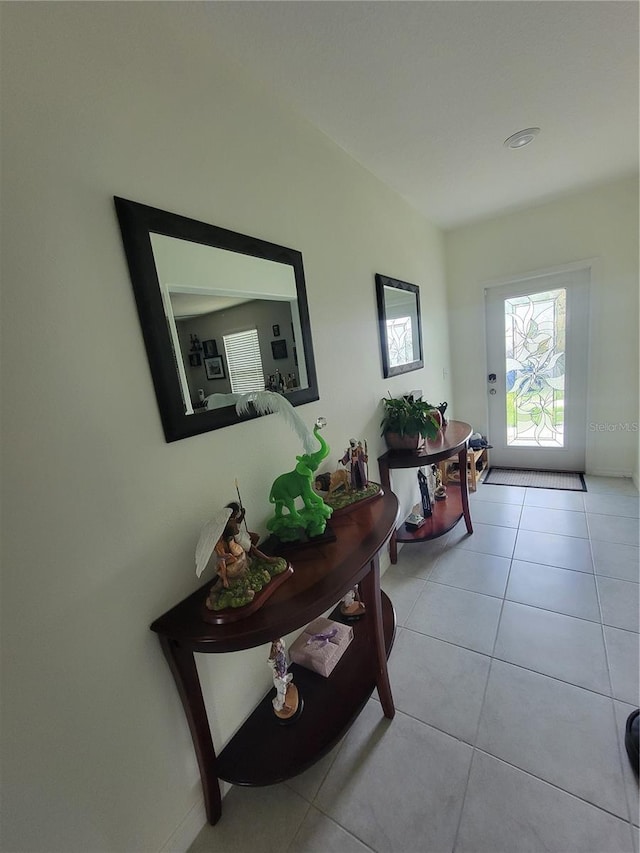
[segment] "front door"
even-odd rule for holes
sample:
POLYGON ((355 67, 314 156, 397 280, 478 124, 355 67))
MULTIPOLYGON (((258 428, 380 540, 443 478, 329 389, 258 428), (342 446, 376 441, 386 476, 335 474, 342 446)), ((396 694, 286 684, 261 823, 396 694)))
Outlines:
POLYGON ((491 464, 502 467, 583 472, 585 468, 587 372, 590 268, 579 268, 512 281, 508 284, 485 289, 487 343, 487 376, 489 419, 489 440, 492 446, 491 464))

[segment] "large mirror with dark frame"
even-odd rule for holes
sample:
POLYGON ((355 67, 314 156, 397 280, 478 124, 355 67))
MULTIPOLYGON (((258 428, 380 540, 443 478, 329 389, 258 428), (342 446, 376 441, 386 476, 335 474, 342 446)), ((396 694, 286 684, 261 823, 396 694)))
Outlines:
POLYGON ((166 440, 173 441, 231 425, 247 418, 238 416, 229 396, 268 389, 281 393, 295 406, 319 399, 311 334, 302 256, 298 251, 115 196, 115 204, 166 440))
POLYGON ((424 367, 419 290, 418 286, 379 274, 375 275, 383 374, 385 378, 403 374, 424 367))

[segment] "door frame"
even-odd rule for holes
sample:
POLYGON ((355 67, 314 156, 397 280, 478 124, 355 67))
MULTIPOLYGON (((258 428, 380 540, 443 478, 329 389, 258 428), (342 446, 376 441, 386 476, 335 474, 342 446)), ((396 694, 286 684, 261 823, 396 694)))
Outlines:
POLYGON ((586 324, 587 339, 586 346, 587 365, 584 383, 585 403, 584 445, 585 457, 584 465, 585 471, 589 471, 590 439, 588 425, 592 419, 590 389, 593 359, 594 319, 597 314, 597 307, 594 303, 595 295, 601 292, 599 285, 602 279, 602 260, 596 257, 586 259, 509 275, 482 281, 484 320, 483 325, 485 360, 484 385, 485 389, 485 422, 489 428, 489 386, 488 381, 489 357, 487 331, 487 291, 511 285, 515 288, 526 283, 551 276, 580 271, 589 271, 589 281, 585 284, 587 299, 586 324))

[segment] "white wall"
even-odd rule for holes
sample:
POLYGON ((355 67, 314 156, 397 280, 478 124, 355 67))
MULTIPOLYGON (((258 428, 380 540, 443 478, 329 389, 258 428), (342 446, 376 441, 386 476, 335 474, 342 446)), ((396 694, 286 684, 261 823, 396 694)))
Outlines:
POLYGON ((481 433, 487 429, 485 338, 483 290, 487 283, 528 272, 596 258, 591 289, 592 328, 587 419, 587 472, 638 477, 638 433, 631 431, 638 418, 638 179, 634 177, 600 186, 559 200, 446 232, 445 238, 455 410, 460 418, 472 422, 481 433), (629 424, 630 431, 591 429, 589 424, 629 424))
MULTIPOLYGON (((205 34, 186 40, 180 24, 202 4, 4 3, 2 9, 3 203, 3 637, 4 844, 11 851, 155 851, 162 847, 201 796, 198 772, 178 695, 149 623, 197 586, 192 557, 201 524, 234 494, 234 478, 239 480, 252 528, 264 531, 270 483, 301 452, 294 435, 272 417, 167 445, 164 440, 112 201, 118 195, 299 249, 304 259, 321 400, 300 410, 309 423, 324 414, 334 463, 352 436, 367 440, 373 459, 384 449, 379 434, 381 396, 420 387, 436 402, 451 397, 442 373, 449 368, 442 234, 321 135, 212 53, 205 34), (404 379, 381 379, 374 281, 376 271, 420 284, 428 366, 404 379)), ((266 648, 199 660, 218 744, 228 738, 269 684, 266 648)), ((409 483, 399 483, 405 507, 410 500, 409 483)))

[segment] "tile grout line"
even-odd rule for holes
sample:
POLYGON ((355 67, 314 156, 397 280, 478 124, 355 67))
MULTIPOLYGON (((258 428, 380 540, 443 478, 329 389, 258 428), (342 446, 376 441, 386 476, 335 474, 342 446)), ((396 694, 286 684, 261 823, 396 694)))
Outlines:
POLYGON ((491 654, 487 652, 482 652, 449 640, 429 634, 427 634, 409 626, 404 625, 399 627, 404 631, 407 631, 415 634, 421 637, 423 637, 452 646, 455 648, 470 652, 473 654, 479 655, 486 658, 491 659, 491 654))
MULTIPOLYGON (((323 808, 314 802, 310 804, 310 808, 313 808, 326 818, 339 827, 352 838, 356 840, 372 853, 377 853, 376 849, 371 847, 370 845, 352 831, 344 826, 333 816, 325 812, 323 808)), ((294 851, 290 852, 294 853, 294 851)))
MULTIPOLYGON (((540 605, 536 605, 514 599, 508 599, 507 597, 506 601, 523 606, 564 617, 577 619, 580 621, 612 628, 630 633, 636 634, 640 633, 631 629, 621 627, 604 622, 601 615, 599 619, 589 619, 585 617, 543 607, 540 605)), ((600 611, 600 604, 598 598, 598 606, 600 611)), ((596 589, 597 591, 597 583, 595 583, 596 589)), ((634 582, 626 582, 630 584, 634 582)))
MULTIPOLYGON (((501 599, 503 603, 501 607, 498 622, 499 626, 504 608, 504 602, 506 601, 536 610, 561 616, 572 619, 577 619, 588 624, 600 625, 603 644, 606 652, 606 643, 604 637, 603 627, 605 624, 602 617, 596 571, 590 572, 584 572, 563 567, 557 566, 548 566, 548 568, 555 568, 566 571, 576 571, 580 574, 587 575, 593 577, 597 596, 599 614, 599 620, 589 619, 573 614, 564 613, 524 602, 517 601, 507 598, 507 590, 514 559, 515 547, 517 543, 517 537, 510 561, 510 565, 505 586, 505 591, 502 596, 493 595, 488 593, 468 589, 464 587, 458 587, 435 580, 430 580, 430 576, 440 559, 447 551, 446 547, 438 556, 436 561, 429 571, 429 575, 425 578, 416 578, 427 583, 435 583, 453 589, 457 589, 475 595, 480 595, 488 598, 497 599, 501 599)), ((538 670, 530 668, 506 659, 500 658, 495 658, 495 643, 497 640, 497 632, 494 644, 490 657, 535 673, 549 677, 566 684, 587 690, 597 695, 601 695, 617 699, 618 697, 613 696, 613 690, 609 672, 608 655, 607 656, 607 673, 609 684, 609 693, 601 693, 598 691, 538 670)), ((403 626, 406 629, 414 632, 443 642, 447 642, 455 646, 480 654, 487 656, 486 652, 445 639, 410 626, 407 624, 417 602, 417 598, 413 603, 409 614, 403 626)), ((482 552, 469 552, 470 553, 482 553, 483 556, 496 556, 502 559, 510 559, 503 555, 493 555, 482 552)), ((614 626, 607 626, 630 633, 636 634, 640 633, 631 630, 614 626)), ((625 581, 629 583, 635 583, 632 581, 625 581)), ((589 540, 591 552, 591 540, 589 540)), ((618 701, 626 701, 621 699, 618 701)))
MULTIPOLYGON (((508 585, 513 565, 514 556, 512 555, 509 571, 501 608, 499 620, 491 656, 491 660, 483 697, 474 740, 472 757, 459 820, 454 843, 454 852, 456 847, 466 799, 471 769, 476 752, 492 755, 490 753, 486 753, 476 745, 485 704, 488 687, 494 660, 502 660, 495 657, 495 650, 505 602, 509 600, 507 596, 508 585)), ((596 691, 588 691, 597 695, 601 695, 609 700, 614 721, 614 728, 617 734, 617 729, 615 723, 615 700, 613 692, 609 662, 609 656, 604 635, 604 619, 602 614, 602 610, 600 592, 597 580, 598 575, 595 570, 595 563, 593 552, 591 532, 585 507, 584 511, 588 534, 586 538, 588 539, 593 568, 592 572, 585 572, 593 577, 596 590, 599 616, 600 616, 599 623, 592 620, 582 620, 600 625, 600 633, 602 637, 606 656, 607 676, 609 684, 609 695, 601 694, 596 691)), ((592 807, 597 808, 605 813, 610 814, 615 818, 624 822, 630 827, 630 831, 633 832, 633 823, 629 801, 625 782, 623 776, 623 787, 625 791, 625 799, 627 816, 626 820, 619 815, 610 812, 600 806, 561 788, 554 784, 514 765, 510 765, 518 770, 537 779, 544 783, 549 784, 592 807)), ((565 682, 561 679, 554 679, 580 689, 589 689, 579 685, 575 685, 570 682, 565 682)), ((526 491, 525 498, 521 506, 520 521, 522 520, 522 516, 526 505, 526 491)), ((570 618, 582 618, 571 614, 566 614, 558 613, 558 615, 566 615, 570 618)), ((621 749, 619 738, 616 738, 617 742, 617 747, 620 755, 621 749)), ((521 528, 519 523, 517 528, 516 543, 520 530, 526 528, 521 528)), ((559 611, 549 611, 545 608, 536 608, 544 611, 554 613, 559 611)), ((555 678, 545 673, 536 673, 546 677, 555 678)), ((519 666, 508 661, 504 661, 510 665, 519 666)), ((573 569, 564 568, 568 571, 574 571, 573 569)), ((497 756, 490 756, 501 761, 497 756)), ((584 538, 586 537, 571 537, 574 538, 584 538)), ((526 670, 526 667, 518 667, 526 670)), ((534 669, 529 671, 537 672, 534 669)), ((515 545, 513 553, 515 555, 515 545)), ((554 506, 553 511, 557 510, 554 506)))
MULTIPOLYGON (((487 674, 487 679, 485 683, 480 711, 474 737, 474 743, 466 745, 471 746, 472 751, 463 794, 462 796, 456 829, 451 850, 454 853, 457 844, 458 836, 464 810, 473 761, 475 753, 475 743, 477 738, 482 712, 484 705, 492 664, 492 656, 497 640, 498 631, 504 605, 504 594, 502 595, 500 613, 496 625, 496 629, 492 647, 492 655, 484 655, 490 659, 489 668, 487 674)), ((449 547, 448 542, 449 537, 452 531, 447 532, 447 538, 443 549, 436 559, 434 565, 430 568, 429 577, 441 558, 447 551, 449 547)), ((510 563, 504 590, 505 595, 511 569, 517 536, 517 527, 511 552, 510 563)), ((408 621, 417 603, 417 598, 413 604, 409 613, 406 619, 405 626, 408 621)), ((454 643, 449 644, 460 648, 466 648, 454 643)), ((425 636, 430 636, 418 631, 414 632, 425 636)), ((432 725, 431 727, 439 731, 443 731, 432 725)), ((520 505, 520 519, 522 512, 522 505, 520 505)), ((419 721, 424 725, 429 726, 430 724, 419 721)), ((474 650, 469 650, 479 654, 483 654, 474 650)), ((457 739, 461 742, 466 744, 468 742, 457 739)), ((452 736, 447 732, 442 732, 447 735, 452 736)), ((433 637, 432 639, 438 640, 440 638, 433 637)), ((456 546, 450 546, 452 550, 456 546)), ((493 598, 493 596, 487 596, 485 597, 493 598)), ((412 630, 409 627, 405 630, 412 630)), ((425 590, 427 581, 426 579, 425 586, 425 590)))
POLYGON ((302 799, 306 802, 307 806, 303 815, 286 849, 286 853, 293 853, 292 846, 294 841, 301 829, 312 807, 312 804, 298 794, 302 799))
MULTIPOLYGON (((485 656, 506 664, 553 679, 562 683, 582 689, 594 694, 614 699, 629 704, 633 703, 608 693, 603 693, 599 691, 533 668, 486 652, 482 652, 449 640, 419 631, 413 628, 403 626, 405 630, 409 630, 426 637, 450 644, 462 649, 485 656)), ((611 627, 615 630, 623 631, 629 634, 638 635, 638 632, 620 628, 613 626, 605 625, 601 627, 611 627)), ((590 620, 580 619, 580 617, 568 616, 568 618, 575 618, 590 624, 598 625, 599 623, 590 620)), ((548 612, 556 615, 565 616, 566 614, 543 610, 543 612, 548 612)), ((509 603, 520 604, 509 599, 505 599, 505 603, 509 603)), ((541 608, 531 608, 534 609, 543 609, 541 608)))
POLYGON ((493 754, 477 746, 474 751, 486 756, 520 772, 536 780, 548 785, 561 792, 626 824, 633 826, 633 822, 613 812, 606 808, 562 787, 556 783, 548 780, 501 757, 493 754))
POLYGON ((477 749, 477 742, 486 701, 486 697, 494 661, 494 655, 505 603, 505 598, 511 572, 517 537, 514 543, 511 559, 507 576, 499 615, 496 626, 495 634, 490 656, 490 662, 477 721, 472 747, 472 753, 459 815, 452 849, 452 853, 455 853, 456 849, 467 796, 471 773, 477 749))
MULTIPOLYGON (((495 651, 505 603, 508 599, 506 598, 514 557, 516 544, 520 530, 520 524, 518 526, 508 574, 497 627, 490 659, 490 664, 484 691, 474 739, 473 750, 459 817, 454 840, 453 853, 454 853, 458 842, 459 833, 467 795, 471 771, 475 757, 476 752, 484 753, 485 752, 477 746, 477 741, 485 705, 487 692, 494 661, 501 659, 495 657, 495 651)), ((589 547, 593 568, 593 572, 587 574, 593 574, 596 591, 597 600, 600 619, 599 623, 591 622, 600 625, 600 631, 605 651, 605 657, 609 687, 609 695, 605 697, 609 700, 609 702, 614 723, 614 730, 617 736, 617 729, 613 691, 609 661, 608 651, 604 633, 604 626, 600 596, 600 591, 597 582, 592 543, 591 533, 585 513, 585 520, 587 524, 589 547)), ((620 770, 622 774, 622 783, 625 794, 626 820, 618 815, 612 815, 618 819, 622 820, 629 826, 631 834, 633 831, 633 823, 626 783, 624 779, 623 769, 621 761, 623 757, 621 753, 621 749, 619 737, 616 737, 617 746, 620 764, 620 770)), ((608 814, 613 814, 605 809, 580 797, 576 798, 608 814)), ((543 779, 540 780, 544 783, 551 784, 559 790, 563 791, 565 790, 543 779)), ((524 510, 526 495, 526 491, 521 509, 520 520, 524 510)), ((528 773, 515 765, 509 765, 515 767, 522 772, 528 773)), ((545 677, 554 677, 543 673, 538 673, 545 677)), ((505 663, 516 666, 519 665, 505 661, 505 663)), ((588 689, 577 685, 570 685, 583 689, 588 689)), ((549 612, 557 612, 555 611, 547 611, 543 608, 535 608, 549 612)), ((572 796, 577 796, 569 792, 565 792, 572 796)), ((529 773, 534 778, 541 778, 529 773)), ((589 691, 600 695, 596 691, 589 691)), ((581 617, 570 617, 568 618, 579 618, 581 617)), ((564 683, 572 684, 569 681, 564 683)), ((519 668, 526 669, 524 666, 519 668)), ((489 752, 484 754, 491 755, 489 752)), ((561 681, 561 679, 555 679, 561 681)), ((490 756, 496 758, 496 756, 490 756)))
POLYGON ((614 699, 617 701, 626 702, 626 704, 632 704, 627 701, 611 695, 610 693, 603 693, 588 687, 583 686, 547 673, 521 665, 500 657, 492 657, 493 660, 524 670, 558 682, 587 692, 607 699, 614 699))
MULTIPOLYGON (((398 713, 419 724, 446 736, 472 749, 472 755, 460 812, 460 816, 453 848, 454 852, 465 802, 470 774, 475 754, 479 753, 518 771, 531 778, 549 786, 589 806, 605 813, 626 824, 634 826, 632 819, 620 815, 566 788, 508 760, 446 731, 433 723, 425 721, 405 711, 398 709, 398 713)), ((324 813, 330 819, 341 826, 334 816, 324 813)), ((476 741, 479 728, 478 723, 475 737, 476 741)), ((314 807, 322 811, 319 806, 313 803, 314 807)), ((490 670, 487 679, 487 687, 489 682, 490 670)), ((628 812, 628 801, 626 803, 628 812)), ((481 710, 479 720, 482 714, 481 710)))
MULTIPOLYGON (((592 571, 590 571, 552 564, 544 563, 535 563, 530 560, 524 560, 520 558, 515 558, 519 562, 528 563, 532 565, 538 565, 550 568, 562 569, 562 570, 575 572, 581 574, 585 574, 596 577, 609 577, 616 580, 622 580, 631 583, 639 583, 640 581, 631 581, 627 579, 609 575, 605 575, 595 570, 595 563, 592 571)), ((593 548, 589 547, 592 554, 591 558, 593 563, 593 548)), ((640 558, 640 548, 638 548, 639 556, 640 558)), ((616 544, 614 543, 603 543, 606 544, 616 544)), ((595 540, 599 542, 604 540, 595 540)), ((636 547, 634 546, 626 546, 629 547, 636 547)))
MULTIPOLYGON (((621 740, 618 731, 618 724, 615 705, 616 697, 614 696, 613 681, 611 673, 610 653, 609 646, 604 629, 605 626, 600 587, 595 578, 596 595, 600 617, 600 628, 602 636, 603 647, 605 652, 605 658, 609 688, 611 713, 613 717, 614 730, 616 735, 616 743, 618 754, 619 766, 625 798, 628 821, 630 826, 633 827, 633 817, 624 772, 624 763, 625 757, 622 750, 621 740)), ((592 540, 590 535, 589 540, 589 544, 595 577, 595 563, 592 540)))
MULTIPOLYGON (((495 656, 495 654, 500 627, 506 601, 511 601, 507 597, 508 586, 513 566, 515 551, 520 530, 525 530, 520 527, 526 503, 526 490, 523 501, 520 505, 518 524, 515 529, 516 533, 510 559, 510 563, 503 595, 499 596, 455 586, 435 579, 430 581, 431 575, 440 562, 445 553, 454 549, 455 545, 450 546, 446 544, 444 549, 437 557, 425 578, 419 578, 425 582, 430 582, 491 598, 501 598, 501 605, 491 653, 489 654, 444 639, 404 625, 402 629, 442 642, 488 657, 490 662, 482 698, 478 719, 472 744, 447 732, 435 725, 426 722, 405 712, 401 712, 420 723, 441 732, 447 736, 471 746, 472 752, 459 814, 453 845, 453 852, 456 849, 466 801, 471 773, 476 753, 485 754, 492 758, 516 769, 528 776, 549 785, 583 803, 626 823, 632 833, 634 828, 631 806, 629 800, 626 781, 623 773, 622 778, 623 787, 625 794, 625 806, 626 818, 621 816, 551 782, 501 758, 494 756, 477 746, 478 738, 483 714, 485 710, 487 692, 493 668, 494 661, 504 662, 508 665, 513 666, 568 685, 608 699, 614 723, 614 730, 618 736, 615 709, 615 701, 626 702, 626 700, 617 700, 613 693, 613 689, 609 659, 609 652, 604 633, 605 622, 604 624, 602 605, 598 579, 600 573, 596 572, 593 550, 593 541, 585 507, 584 512, 588 532, 587 537, 568 535, 571 539, 581 539, 589 541, 589 549, 593 568, 591 572, 583 572, 579 570, 558 566, 549 568, 556 568, 567 571, 575 571, 592 576, 595 584, 599 617, 598 621, 556 611, 522 602, 512 602, 526 606, 542 611, 577 619, 587 623, 600 625, 600 634, 605 652, 605 660, 607 671, 608 693, 602 693, 543 672, 539 672, 495 656)), ((620 761, 619 768, 622 772, 624 762, 619 737, 617 737, 617 747, 620 761)), ((473 552, 468 549, 459 549, 467 552, 485 556, 485 552, 473 552)), ((573 511, 552 506, 551 511, 573 511)), ((505 527, 505 525, 496 525, 488 524, 487 527, 505 527)), ((638 632, 625 629, 618 630, 625 630, 629 633, 637 634, 638 632)), ((490 555, 486 556, 496 556, 504 558, 505 555, 490 555)), ((544 531, 526 531, 532 533, 539 533, 544 531)), ((411 609, 412 613, 415 606, 415 601, 411 609)), ((568 536, 560 533, 559 536, 568 536)))

